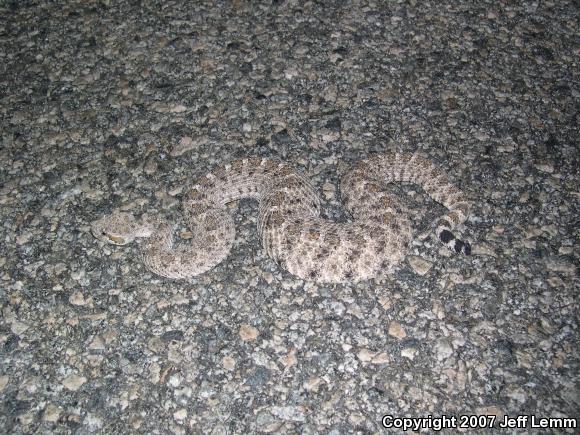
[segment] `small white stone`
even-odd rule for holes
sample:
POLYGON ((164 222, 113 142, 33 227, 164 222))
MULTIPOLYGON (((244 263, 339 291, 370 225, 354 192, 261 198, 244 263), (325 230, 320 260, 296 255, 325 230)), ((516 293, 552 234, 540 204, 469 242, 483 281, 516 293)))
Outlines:
POLYGON ((19 415, 17 418, 18 423, 22 426, 27 426, 31 424, 35 417, 36 412, 30 412, 19 415))
POLYGON ((323 381, 323 379, 319 377, 312 377, 303 383, 304 390, 305 389, 308 391, 318 391, 319 387, 319 386, 323 381))
POLYGON ((0 392, 2 392, 8 383, 9 381, 9 377, 5 375, 1 376, 0 377, 0 392))
POLYGON ((99 429, 103 427, 103 422, 101 418, 91 413, 88 413, 84 419, 84 423, 90 428, 92 432, 99 429))
POLYGON ((222 363, 223 367, 230 371, 234 370, 236 362, 234 358, 230 356, 226 356, 222 358, 222 363))
POLYGON ((368 362, 372 360, 376 353, 371 351, 368 349, 362 349, 358 352, 357 356, 360 360, 364 362, 368 362))
POLYGON ((22 322, 15 320, 11 323, 11 330, 15 335, 19 336, 29 329, 28 325, 22 322))
POLYGON ((448 340, 444 339, 441 339, 436 342, 435 347, 436 356, 439 361, 443 361, 449 357, 453 354, 453 349, 451 345, 448 340))
POLYGON ((16 243, 19 245, 24 245, 29 242, 33 235, 31 232, 26 232, 16 237, 16 243))
POLYGON ((239 334, 243 341, 252 341, 256 339, 259 334, 259 331, 255 328, 250 325, 244 324, 240 327, 239 334))
POLYGON ((187 410, 184 408, 182 408, 174 413, 173 415, 176 420, 180 421, 184 420, 187 416, 187 410))
POLYGON ((543 225, 541 228, 542 232, 545 233, 549 234, 549 236, 553 238, 558 236, 559 231, 557 226, 554 224, 551 224, 547 225, 543 225))
POLYGON ((105 346, 103 340, 97 335, 92 341, 89 345, 89 349, 92 350, 104 350, 105 348, 105 346))
POLYGON ((184 136, 176 146, 174 146, 170 154, 174 157, 179 156, 190 150, 199 148, 199 146, 207 141, 207 137, 198 137, 194 139, 188 136, 184 136))
POLYGON ((85 377, 74 374, 73 374, 64 379, 62 383, 64 387, 72 391, 77 391, 87 380, 85 377))
POLYGON ((379 298, 378 300, 380 304, 383 308, 384 310, 388 310, 392 307, 392 303, 391 299, 385 296, 379 296, 379 298))
POLYGON ((42 416, 43 421, 54 423, 58 421, 59 418, 61 413, 59 408, 56 405, 52 404, 48 404, 44 410, 43 417, 42 416))
POLYGON ((543 172, 549 173, 553 173, 554 171, 554 169, 552 165, 545 163, 547 164, 538 164, 534 165, 537 169, 543 172))
POLYGON ((437 300, 433 302, 432 314, 433 313, 436 317, 436 318, 440 320, 444 318, 445 316, 445 311, 441 302, 437 300))
POLYGON ((555 272, 559 272, 570 275, 572 276, 576 274, 577 270, 576 266, 573 263, 566 260, 562 257, 553 256, 551 257, 547 257, 544 261, 546 266, 548 270, 555 272))
POLYGON ((402 325, 397 322, 394 321, 389 324, 388 334, 399 339, 401 339, 405 338, 407 334, 402 326, 402 325))
POLYGON ((299 406, 275 406, 271 408, 271 413, 275 416, 284 420, 300 422, 305 420, 306 415, 305 414, 306 410, 304 406, 297 405, 299 406))
POLYGON ((487 243, 483 242, 481 242, 476 244, 472 247, 472 253, 474 256, 479 255, 484 255, 493 257, 497 257, 493 247, 487 243))
POLYGON ((420 257, 416 256, 410 256, 408 260, 410 265, 414 272, 422 276, 426 275, 432 267, 432 263, 420 257))
POLYGON ((77 291, 72 294, 69 298, 69 302, 73 305, 79 306, 83 306, 87 304, 87 300, 85 299, 83 294, 79 291, 77 291))
POLYGON ((155 362, 150 365, 149 370, 149 379, 153 384, 157 384, 160 380, 161 376, 161 368, 159 364, 155 362))
POLYGON ((144 170, 146 174, 150 174, 149 175, 154 173, 157 172, 158 166, 157 162, 154 159, 150 158, 150 160, 149 158, 144 166, 144 170))
POLYGON ((187 107, 181 104, 177 104, 176 103, 168 105, 168 111, 171 113, 181 113, 186 111, 187 109, 187 107))
POLYGON ((334 184, 327 182, 323 184, 323 192, 325 199, 330 200, 332 200, 335 196, 335 194, 336 188, 334 184))
POLYGON ((181 383, 181 379, 179 375, 175 374, 174 374, 170 376, 168 382, 169 385, 175 388, 179 386, 181 383))
POLYGON ((409 348, 405 348, 401 350, 401 356, 407 358, 411 360, 413 360, 417 352, 418 351, 414 348, 410 347, 409 348))
POLYGON ((271 284, 273 282, 274 278, 273 274, 271 272, 267 271, 263 271, 261 275, 264 280, 267 284, 271 284))
POLYGON ((342 348, 344 352, 348 352, 352 349, 352 345, 346 343, 342 343, 341 345, 341 349, 342 348))
POLYGON ((282 363, 285 367, 289 367, 293 366, 297 364, 296 352, 291 350, 288 354, 281 358, 282 363))
POLYGON ((174 305, 187 305, 190 301, 190 300, 182 295, 178 294, 174 296, 173 296, 171 300, 171 304, 174 305))
POLYGON ((390 362, 390 358, 388 354, 384 352, 378 354, 373 357, 371 362, 374 364, 384 364, 390 362))
POLYGON ((481 141, 486 141, 490 139, 489 135, 483 132, 479 132, 479 131, 474 134, 474 136, 475 138, 481 141))
POLYGON ((23 393, 26 396, 30 395, 34 395, 38 390, 40 386, 39 378, 32 376, 33 377, 26 378, 21 384, 19 390, 19 395, 23 393))
POLYGON ((81 269, 81 270, 71 272, 70 276, 71 276, 72 279, 77 280, 77 281, 82 279, 85 275, 85 271, 81 269))
POLYGON ((298 71, 294 68, 291 67, 291 68, 286 69, 284 73, 286 79, 292 79, 298 75, 298 71))
POLYGON ((514 389, 510 391, 509 389, 507 392, 507 396, 521 403, 524 403, 527 399, 527 397, 523 389, 519 388, 514 388, 514 389))

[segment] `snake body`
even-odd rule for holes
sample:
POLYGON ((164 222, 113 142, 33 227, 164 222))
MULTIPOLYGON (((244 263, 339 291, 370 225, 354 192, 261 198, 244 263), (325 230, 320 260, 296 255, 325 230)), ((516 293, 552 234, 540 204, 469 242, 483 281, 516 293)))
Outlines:
POLYGON ((470 254, 471 249, 469 244, 458 239, 452 231, 467 219, 470 207, 461 190, 451 184, 446 174, 430 161, 417 154, 394 153, 374 156, 358 162, 342 179, 340 187, 341 199, 352 220, 343 224, 322 218, 320 197, 306 177, 285 163, 259 157, 241 159, 221 166, 194 182, 183 201, 183 213, 194 235, 189 242, 174 244, 174 225, 161 219, 139 221, 127 213, 113 213, 93 223, 92 232, 96 238, 115 244, 126 244, 138 237, 146 237, 143 249, 143 261, 147 268, 156 274, 170 278, 188 278, 208 271, 225 259, 230 252, 235 236, 234 221, 225 204, 244 198, 253 198, 259 202, 258 231, 265 251, 281 267, 306 280, 328 283, 354 282, 386 276, 403 260, 414 237, 409 212, 398 197, 385 189, 386 184, 393 182, 415 183, 436 201, 444 205, 448 211, 435 222, 432 228, 436 237, 456 253, 470 254))

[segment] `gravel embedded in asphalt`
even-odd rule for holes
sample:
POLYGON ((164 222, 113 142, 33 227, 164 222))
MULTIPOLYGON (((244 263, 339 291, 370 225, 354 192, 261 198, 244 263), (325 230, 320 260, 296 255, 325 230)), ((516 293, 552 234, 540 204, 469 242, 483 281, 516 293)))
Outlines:
MULTIPOLYGON (((523 414, 552 419, 551 424, 578 417, 579 152, 578 7, 575 1, 278 1, 262 2, 88 1, 48 2, 31 0, 0 3, 0 80, 2 140, 0 148, 0 305, 0 425, 5 433, 371 433, 384 431, 383 416, 412 417, 478 415, 514 418, 523 414), (463 233, 473 246, 473 256, 454 256, 431 237, 414 243, 402 268, 384 282, 324 286, 302 281, 279 268, 262 250, 256 230, 257 204, 246 199, 232 207, 238 232, 231 256, 214 269, 189 281, 171 281, 150 274, 139 260, 139 245, 105 246, 90 235, 90 222, 115 209, 162 214, 180 222, 180 199, 193 179, 236 157, 258 155, 280 159, 309 174, 323 201, 326 218, 348 219, 339 202, 339 178, 356 160, 391 150, 422 152, 438 163, 475 203, 463 233)), ((438 216, 443 209, 416 189, 403 186, 399 190, 418 211, 418 228, 438 216)))

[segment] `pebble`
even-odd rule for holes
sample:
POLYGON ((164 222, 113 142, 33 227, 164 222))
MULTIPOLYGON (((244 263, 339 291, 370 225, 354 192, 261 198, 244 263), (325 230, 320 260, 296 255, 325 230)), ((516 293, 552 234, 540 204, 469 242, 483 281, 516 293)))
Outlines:
POLYGON ((96 336, 91 342, 89 345, 89 349, 92 350, 103 350, 105 349, 105 345, 102 339, 98 336, 96 336))
POLYGON ((368 362, 372 360, 376 353, 371 351, 368 349, 361 349, 358 353, 357 355, 360 360, 364 362, 368 362))
POLYGON ((185 136, 180 139, 178 144, 174 146, 170 153, 172 157, 177 157, 182 155, 190 151, 198 149, 201 146, 208 141, 207 137, 203 136, 193 139, 189 136, 185 136))
POLYGON ((74 374, 67 376, 64 380, 63 379, 62 385, 69 390, 73 391, 77 391, 87 380, 85 377, 74 374))
POLYGON ((250 325, 245 324, 241 326, 239 330, 239 334, 243 341, 252 341, 256 339, 259 334, 259 331, 255 328, 250 325))
POLYGON ((542 172, 550 173, 550 174, 554 172, 554 168, 551 164, 545 163, 541 163, 543 164, 538 164, 534 165, 536 168, 542 172))
POLYGON ((52 423, 56 423, 59 419, 61 415, 61 412, 59 408, 55 405, 51 403, 49 403, 45 408, 43 413, 42 420, 46 422, 52 423))
POLYGON ((275 416, 284 420, 300 422, 304 421, 306 417, 305 413, 307 409, 303 406, 297 405, 299 406, 274 406, 270 408, 270 412, 275 416))
POLYGON ((556 257, 552 256, 554 257, 549 257, 544 260, 545 264, 548 270, 555 272, 559 272, 573 276, 577 273, 577 269, 576 265, 569 261, 568 261, 563 257, 556 257))
POLYGON ((0 392, 2 392, 5 388, 9 381, 9 377, 5 375, 1 375, 3 376, 0 376, 0 392))
POLYGON ((152 109, 160 113, 181 113, 186 111, 189 109, 185 105, 177 103, 166 103, 156 102, 151 105, 152 109))
POLYGON ((385 352, 381 352, 374 355, 371 361, 374 364, 385 364, 390 362, 391 360, 390 356, 386 353, 385 352))
POLYGON ((410 265, 414 272, 422 276, 426 275, 431 269, 434 264, 420 257, 416 256, 411 256, 407 258, 410 265))
POLYGON ((453 349, 451 345, 447 339, 440 339, 436 341, 434 348, 436 356, 439 361, 442 361, 450 357, 453 353, 453 349))
POLYGON ((405 338, 407 334, 406 333, 402 325, 394 321, 393 321, 389 324, 388 333, 389 335, 396 338, 401 339, 405 338))
POLYGON ((78 291, 76 291, 69 297, 69 301, 72 305, 81 306, 89 305, 91 303, 91 299, 90 297, 86 299, 85 298, 82 292, 78 291))
POLYGON ((84 420, 84 424, 93 432, 98 430, 102 428, 103 426, 103 420, 95 415, 91 413, 88 413, 85 418, 84 420))
POLYGON ((234 370, 236 363, 235 359, 233 357, 229 356, 226 356, 222 358, 222 363, 223 367, 230 371, 234 370))
POLYGON ((289 353, 282 357, 281 361, 284 366, 286 367, 290 367, 296 365, 298 361, 296 356, 296 352, 294 351, 290 351, 289 353))
POLYGON ((174 415, 175 420, 181 421, 185 419, 185 417, 186 419, 188 414, 186 409, 184 408, 182 408, 175 412, 174 411, 173 417, 174 415))
POLYGON ((21 336, 25 334, 30 328, 30 325, 26 324, 26 323, 15 320, 14 319, 11 323, 10 328, 11 332, 17 336, 21 336))
POLYGON ((401 356, 406 358, 412 360, 414 359, 417 353, 417 349, 408 347, 407 348, 403 348, 401 351, 401 356))
POLYGON ((268 433, 274 433, 278 432, 283 424, 284 423, 266 410, 265 411, 261 411, 257 413, 256 420, 256 424, 258 428, 261 432, 268 433))
POLYGON ((150 175, 156 173, 158 169, 158 165, 156 161, 152 158, 148 158, 144 166, 144 170, 146 174, 150 175))
POLYGON ((336 189, 335 185, 331 183, 327 182, 323 184, 323 192, 325 199, 329 201, 335 199, 336 189))

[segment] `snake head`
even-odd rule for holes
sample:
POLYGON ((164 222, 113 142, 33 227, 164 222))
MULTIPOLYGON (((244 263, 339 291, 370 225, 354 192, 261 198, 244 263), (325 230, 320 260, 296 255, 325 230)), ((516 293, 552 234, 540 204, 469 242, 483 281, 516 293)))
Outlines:
POLYGON ((92 223, 91 228, 91 232, 96 239, 115 245, 124 245, 132 242, 136 237, 140 235, 139 227, 134 216, 129 213, 118 212, 108 215, 92 223))

